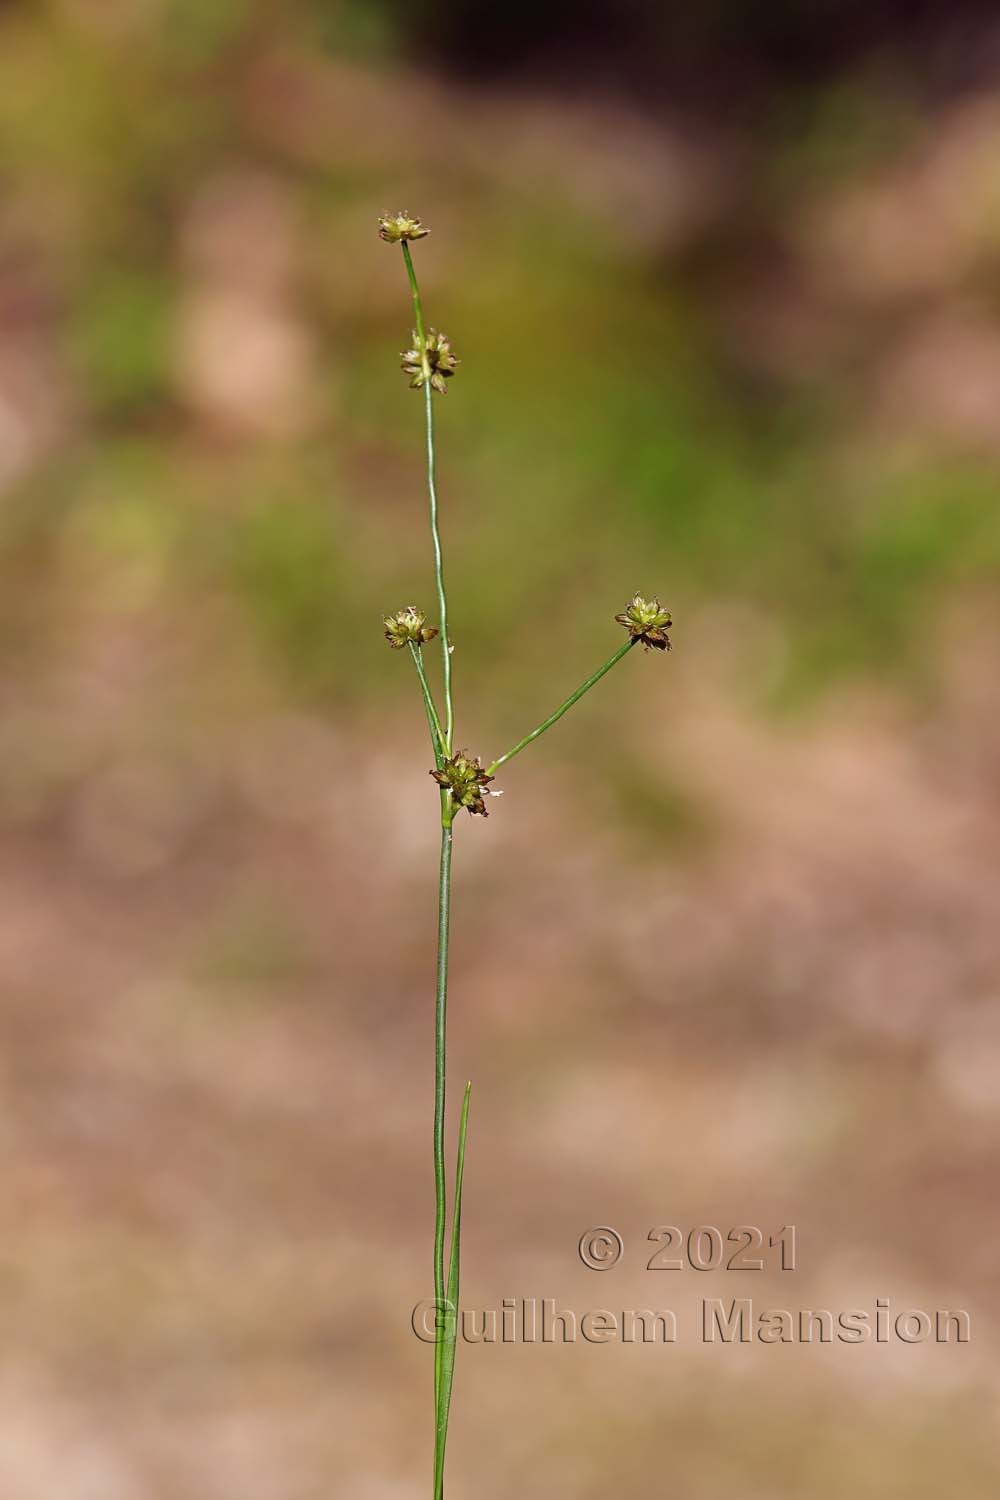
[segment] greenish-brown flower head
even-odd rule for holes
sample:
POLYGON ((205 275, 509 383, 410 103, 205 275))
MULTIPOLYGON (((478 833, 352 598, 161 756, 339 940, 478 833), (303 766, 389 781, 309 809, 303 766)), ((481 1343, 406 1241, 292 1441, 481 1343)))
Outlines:
POLYGON ((426 236, 430 231, 421 223, 420 218, 414 218, 404 211, 394 215, 384 215, 379 220, 379 234, 381 239, 389 244, 415 240, 426 236))
POLYGON ((626 628, 633 640, 641 640, 646 649, 670 650, 671 644, 667 633, 672 623, 671 615, 661 604, 656 596, 650 602, 637 593, 623 612, 616 615, 615 620, 626 628))
MULTIPOLYGON (((426 353, 431 387, 443 395, 447 393, 446 381, 452 377, 459 361, 452 350, 450 341, 445 334, 429 328, 426 339, 426 353)), ((421 388, 425 382, 425 371, 416 330, 411 333, 413 346, 401 354, 401 369, 411 377, 410 388, 421 388)))
POLYGON ((437 629, 427 625, 424 613, 413 606, 409 606, 391 615, 384 617, 385 637, 393 649, 401 649, 411 643, 418 647, 431 640, 439 633, 437 629))
POLYGON ((466 751, 460 751, 445 760, 440 770, 433 770, 429 773, 439 786, 449 791, 456 808, 466 807, 471 814, 488 815, 483 794, 484 790, 495 778, 486 772, 480 758, 471 758, 466 751))

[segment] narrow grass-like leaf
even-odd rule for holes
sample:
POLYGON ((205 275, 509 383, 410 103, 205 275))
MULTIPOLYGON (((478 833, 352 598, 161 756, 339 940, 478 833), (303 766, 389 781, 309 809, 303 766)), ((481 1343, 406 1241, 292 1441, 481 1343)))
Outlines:
POLYGON ((471 1088, 471 1082, 466 1085, 462 1108, 459 1131, 448 1283, 441 1354, 435 1451, 435 1500, 442 1500, 443 1492, 444 1462, 456 1352, 459 1312, 460 1268, 460 1246, 463 1180, 471 1088))

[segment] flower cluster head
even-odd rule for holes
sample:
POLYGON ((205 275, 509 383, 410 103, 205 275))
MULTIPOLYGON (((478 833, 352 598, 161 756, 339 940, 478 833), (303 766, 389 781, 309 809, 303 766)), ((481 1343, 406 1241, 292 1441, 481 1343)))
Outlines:
POLYGON ((479 757, 473 759, 463 750, 445 760, 440 770, 433 770, 429 773, 439 786, 449 791, 457 807, 466 807, 471 814, 488 815, 483 795, 484 790, 495 778, 486 772, 479 757))
POLYGON ((379 218, 379 235, 383 241, 394 244, 404 241, 416 240, 426 236, 430 231, 421 224, 420 218, 414 218, 404 211, 394 215, 385 215, 379 218))
POLYGON ((637 593, 623 612, 615 615, 615 620, 626 628, 632 640, 642 640, 645 649, 671 650, 671 643, 667 633, 672 623, 671 615, 660 603, 655 595, 650 602, 637 593))
MULTIPOLYGON (((454 375, 456 367, 460 362, 453 352, 447 335, 430 328, 426 334, 425 347, 430 384, 433 389, 443 395, 447 393, 446 381, 454 375)), ((415 329, 411 334, 413 346, 401 354, 401 369, 411 377, 410 388, 421 388, 425 382, 425 373, 418 334, 415 329)))
POLYGON ((427 626, 425 614, 412 605, 384 617, 385 637, 393 649, 401 649, 411 643, 418 647, 431 640, 440 633, 436 628, 427 626))

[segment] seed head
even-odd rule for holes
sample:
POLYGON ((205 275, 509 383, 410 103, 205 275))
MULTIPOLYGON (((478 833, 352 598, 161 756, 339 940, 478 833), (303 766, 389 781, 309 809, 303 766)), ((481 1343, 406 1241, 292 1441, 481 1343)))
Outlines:
MULTIPOLYGON (((441 394, 447 394, 446 381, 454 375, 456 367, 460 362, 453 352, 448 336, 433 329, 428 329, 425 346, 428 366, 430 370, 430 386, 441 394)), ((425 376, 418 335, 415 329, 411 334, 413 345, 410 349, 401 353, 401 369, 411 377, 410 385, 412 389, 424 386, 425 376)))
POLYGON ((671 643, 667 633, 672 623, 671 615, 660 603, 655 595, 650 602, 637 593, 623 612, 616 615, 615 620, 626 628, 633 640, 642 640, 645 649, 671 650, 671 643))
POLYGON ((433 770, 429 773, 438 785, 450 792, 453 800, 458 807, 466 807, 471 814, 488 815, 482 791, 496 778, 486 773, 479 757, 473 759, 463 750, 445 760, 441 770, 433 770))
POLYGON ((420 218, 412 218, 405 210, 395 215, 383 215, 378 221, 380 238, 387 243, 396 243, 415 240, 426 236, 430 231, 421 224, 420 218))
POLYGON ((436 628, 427 626, 425 614, 413 606, 408 606, 394 614, 384 617, 385 637, 393 649, 401 649, 411 642, 418 647, 431 640, 439 633, 436 628))

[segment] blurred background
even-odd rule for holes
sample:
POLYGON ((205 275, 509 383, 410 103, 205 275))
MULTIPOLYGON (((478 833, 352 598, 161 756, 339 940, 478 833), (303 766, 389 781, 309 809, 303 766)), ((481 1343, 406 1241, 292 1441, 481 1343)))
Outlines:
POLYGON ((421 404, 397 368, 411 322, 400 254, 377 240, 376 216, 407 208, 433 228, 415 249, 430 323, 447 330, 464 362, 438 417, 461 744, 490 759, 519 737, 617 646, 615 615, 635 589, 659 592, 676 617, 672 656, 636 653, 500 780, 506 797, 457 831, 451 1078, 475 1080, 466 1194, 464 1303, 547 1296, 570 1308, 673 1307, 686 1330, 701 1296, 753 1296, 758 1305, 969 1309, 971 1345, 779 1347, 464 1347, 459 1354, 449 1489, 457 1497, 679 1493, 687 1500, 995 1496, 1000 1139, 997 870, 1000 847, 1000 26, 992 4, 855 3, 503 5, 387 0, 7 0, 0 9, 0 997, 1 1490, 6 1500, 412 1500, 429 1488, 432 1361, 408 1321, 430 1289, 432 972, 437 828, 424 725, 409 663, 381 639, 383 611, 434 602, 422 472, 421 404), (795 1273, 647 1273, 651 1227, 798 1225, 795 1273), (622 1265, 598 1276, 576 1259, 581 1231, 607 1222, 626 1238, 622 1265))

